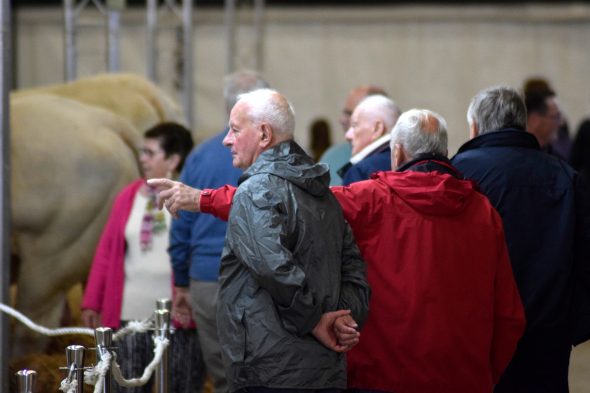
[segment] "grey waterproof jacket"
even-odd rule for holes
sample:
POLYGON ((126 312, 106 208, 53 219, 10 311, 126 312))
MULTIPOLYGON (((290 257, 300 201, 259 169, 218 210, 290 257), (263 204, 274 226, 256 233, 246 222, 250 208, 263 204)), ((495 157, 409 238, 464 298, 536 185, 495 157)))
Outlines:
POLYGON ((350 309, 356 321, 361 325, 366 318, 370 293, 366 279, 365 266, 348 225, 343 218, 341 207, 328 188, 329 176, 327 166, 313 162, 295 142, 287 140, 261 154, 240 179, 240 185, 234 197, 220 270, 220 290, 218 308, 218 329, 229 385, 230 392, 246 387, 317 389, 346 387, 345 355, 331 351, 316 340, 311 333, 323 313, 343 309, 350 309))

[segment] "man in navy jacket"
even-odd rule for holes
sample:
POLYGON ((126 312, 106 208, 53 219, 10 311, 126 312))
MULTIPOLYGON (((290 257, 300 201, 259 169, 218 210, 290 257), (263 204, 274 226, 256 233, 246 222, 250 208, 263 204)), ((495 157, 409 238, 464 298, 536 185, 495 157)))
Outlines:
POLYGON ((391 152, 389 144, 392 129, 401 113, 399 107, 390 99, 382 95, 374 95, 364 98, 354 110, 351 118, 350 127, 346 133, 346 137, 352 146, 352 159, 337 172, 343 177, 342 185, 348 185, 356 181, 368 180, 372 173, 391 169, 391 152))
POLYGON ((588 308, 590 285, 590 261, 587 248, 590 243, 590 220, 582 190, 583 186, 576 172, 565 162, 542 151, 535 136, 526 131, 527 114, 524 101, 517 91, 509 87, 492 87, 477 94, 472 100, 467 113, 471 139, 461 147, 452 162, 466 177, 475 180, 501 215, 514 274, 525 309, 527 327, 510 364, 496 388, 496 392, 540 393, 544 392, 559 393, 568 391, 568 369, 571 347, 590 338, 590 313, 588 308))

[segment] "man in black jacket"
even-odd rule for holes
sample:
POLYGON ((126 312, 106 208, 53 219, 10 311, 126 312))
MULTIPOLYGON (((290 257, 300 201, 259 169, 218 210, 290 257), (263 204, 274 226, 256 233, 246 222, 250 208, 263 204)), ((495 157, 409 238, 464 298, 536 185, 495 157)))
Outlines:
POLYGON ((467 113, 471 139, 461 147, 452 162, 466 177, 475 180, 501 215, 514 274, 525 309, 527 327, 511 362, 496 388, 495 392, 542 393, 559 393, 568 391, 568 369, 571 346, 590 339, 590 311, 588 307, 590 286, 590 262, 588 248, 590 241, 590 220, 581 182, 573 169, 563 161, 542 151, 534 135, 526 131, 527 115, 524 101, 517 91, 509 87, 492 87, 477 94, 472 100, 467 113))
MULTIPOLYGON (((230 391, 267 392, 290 390, 338 390, 346 388, 345 352, 350 347, 338 344, 333 328, 336 319, 347 320, 352 326, 365 320, 368 309, 369 294, 364 263, 337 201, 328 188, 329 178, 327 166, 315 163, 293 140, 294 112, 285 97, 270 89, 261 89, 241 96, 230 114, 229 131, 223 142, 231 150, 234 166, 244 169, 229 217, 228 230, 220 268, 220 288, 218 308, 218 329, 230 391)), ((180 196, 173 187, 159 195, 166 200, 167 209, 176 214, 180 196)))

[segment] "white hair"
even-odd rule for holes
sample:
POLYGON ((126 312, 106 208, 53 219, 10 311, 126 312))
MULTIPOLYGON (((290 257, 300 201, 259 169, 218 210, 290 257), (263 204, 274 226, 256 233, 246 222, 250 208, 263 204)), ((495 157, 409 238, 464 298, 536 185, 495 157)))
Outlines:
POLYGON ((442 116, 432 111, 425 109, 412 109, 402 113, 393 129, 390 144, 392 151, 394 151, 394 145, 401 144, 405 152, 411 157, 421 154, 437 154, 446 156, 448 152, 447 146, 448 142, 446 121, 442 116))
POLYGON ((272 89, 265 88, 252 91, 238 96, 238 102, 245 102, 248 106, 248 112, 253 122, 258 123, 264 122, 269 124, 275 133, 284 137, 293 137, 295 126, 295 114, 291 104, 283 95, 272 89))
POLYGON ((394 101, 383 95, 372 95, 366 97, 360 102, 355 110, 361 110, 369 113, 379 118, 383 121, 386 130, 389 131, 394 127, 401 113, 400 109, 394 101))

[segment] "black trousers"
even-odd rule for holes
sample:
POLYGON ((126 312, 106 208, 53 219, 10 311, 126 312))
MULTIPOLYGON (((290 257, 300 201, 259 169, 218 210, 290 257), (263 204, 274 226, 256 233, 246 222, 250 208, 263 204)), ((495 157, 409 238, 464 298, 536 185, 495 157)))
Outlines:
MULTIPOLYGON (((177 329, 172 334, 168 351, 169 367, 168 385, 171 393, 200 393, 204 384, 205 372, 205 367, 197 336, 196 329, 177 329)), ((118 364, 125 379, 140 378, 146 367, 152 360, 154 356, 154 346, 151 332, 127 335, 115 343, 118 364)), ((112 393, 151 393, 154 381, 153 375, 149 382, 143 386, 132 388, 125 388, 121 386, 113 379, 112 386, 112 393)))

